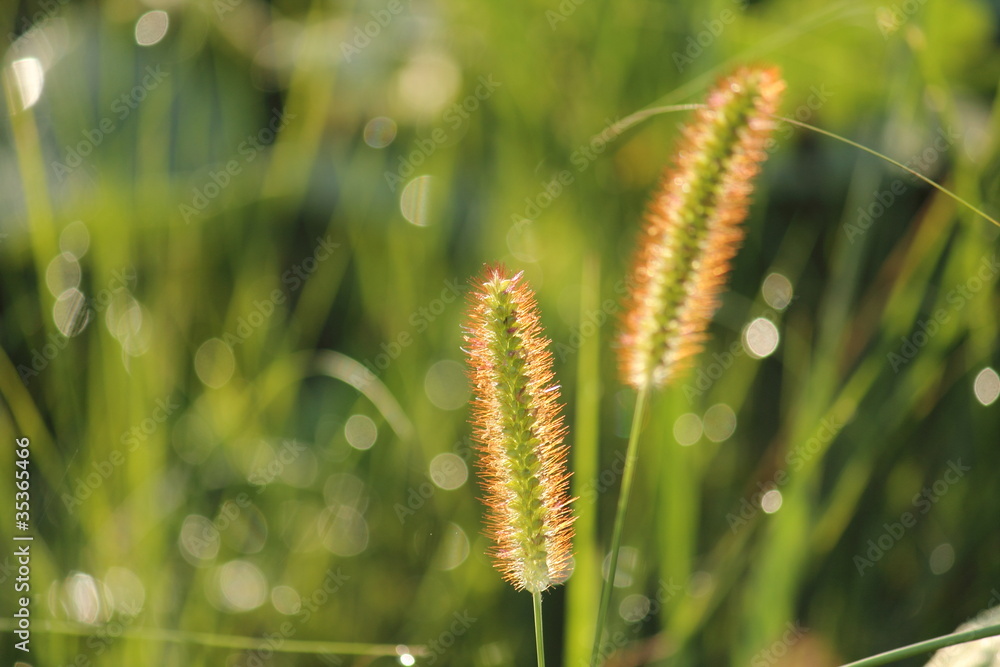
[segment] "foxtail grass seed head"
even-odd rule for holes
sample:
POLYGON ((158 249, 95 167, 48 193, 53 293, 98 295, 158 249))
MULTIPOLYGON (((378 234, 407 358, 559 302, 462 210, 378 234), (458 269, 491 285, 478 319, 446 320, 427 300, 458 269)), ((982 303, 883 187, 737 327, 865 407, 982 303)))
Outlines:
POLYGON ((638 389, 665 386, 685 371, 702 348, 708 325, 718 306, 732 261, 745 235, 741 225, 747 214, 754 179, 767 156, 766 145, 775 123, 773 119, 785 86, 776 67, 743 67, 718 82, 708 96, 707 107, 697 111, 694 120, 684 128, 673 160, 649 205, 629 281, 630 288, 620 339, 620 370, 624 382, 638 389))
POLYGON ((572 526, 563 424, 558 402, 560 388, 554 382, 549 340, 544 338, 534 295, 520 272, 513 276, 502 265, 486 266, 470 297, 470 312, 465 338, 474 396, 472 402, 472 421, 480 452, 479 466, 487 509, 485 534, 492 540, 491 554, 505 579, 515 587, 536 593, 563 582, 570 573, 572 526))

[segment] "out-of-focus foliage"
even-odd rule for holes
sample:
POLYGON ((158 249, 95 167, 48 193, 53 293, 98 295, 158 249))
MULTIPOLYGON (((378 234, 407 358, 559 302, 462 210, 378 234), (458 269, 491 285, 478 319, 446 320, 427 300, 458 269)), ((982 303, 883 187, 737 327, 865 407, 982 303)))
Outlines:
MULTIPOLYGON (((889 154, 998 216, 997 6, 973 0, 696 2, 307 0, 25 0, 0 7, 5 101, 0 142, 0 542, 12 544, 14 438, 31 438, 33 665, 524 665, 533 659, 530 601, 504 584, 485 556, 461 348, 467 281, 488 260, 523 269, 537 292, 567 410, 577 514, 576 570, 567 586, 545 597, 549 661, 586 665, 633 397, 616 378, 614 340, 622 282, 647 195, 669 157, 683 113, 655 115, 622 131, 617 122, 650 106, 698 102, 713 79, 738 63, 764 61, 780 65, 789 84, 783 112, 889 154)), ((997 228, 898 169, 827 137, 782 124, 756 190, 747 236, 706 351, 688 381, 654 397, 645 429, 606 648, 616 665, 832 665, 948 631, 1000 600, 997 296, 997 228)), ((13 613, 13 547, 0 553, 4 617, 13 613)), ((0 656, 23 659, 6 631, 0 656)))

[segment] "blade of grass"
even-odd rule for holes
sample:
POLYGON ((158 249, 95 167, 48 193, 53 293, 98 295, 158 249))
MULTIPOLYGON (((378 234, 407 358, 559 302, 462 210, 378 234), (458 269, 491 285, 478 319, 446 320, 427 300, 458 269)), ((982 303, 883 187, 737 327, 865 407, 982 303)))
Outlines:
MULTIPOLYGON (((391 645, 287 639, 276 645, 273 639, 159 628, 137 628, 124 631, 121 636, 132 640, 181 644, 192 644, 205 647, 253 651, 265 649, 275 653, 382 656, 399 656, 398 644, 391 645)), ((97 636, 99 626, 85 625, 59 621, 35 620, 32 627, 35 632, 43 634, 85 636, 97 636)), ((417 657, 428 655, 427 647, 420 645, 406 645, 407 651, 417 657)), ((4 619, 0 624, 0 630, 10 633, 16 626, 11 620, 4 619)))
POLYGON ((961 204, 993 224, 1000 227, 1000 222, 973 205, 966 200, 950 190, 894 159, 854 141, 820 128, 791 118, 775 115, 774 118, 818 133, 840 141, 877 157, 907 172, 961 204))
POLYGON ((895 649, 843 665, 842 667, 870 667, 892 663, 911 657, 920 655, 943 648, 976 640, 1000 635, 1000 624, 994 624, 983 627, 965 631, 953 633, 895 649))

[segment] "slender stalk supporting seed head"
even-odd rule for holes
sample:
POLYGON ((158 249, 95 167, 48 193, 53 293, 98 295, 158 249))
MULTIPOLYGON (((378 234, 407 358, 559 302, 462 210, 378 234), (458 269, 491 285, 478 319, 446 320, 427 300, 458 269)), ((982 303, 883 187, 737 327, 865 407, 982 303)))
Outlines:
POLYGON ((566 462, 567 447, 562 443, 565 433, 558 403, 559 387, 554 382, 551 353, 546 349, 550 341, 543 337, 534 295, 520 273, 512 276, 502 265, 486 266, 470 297, 470 313, 465 338, 474 392, 472 421, 480 452, 479 467, 487 505, 486 534, 493 542, 491 553, 504 578, 516 588, 537 592, 563 582, 569 574, 573 531, 566 462))
POLYGON ((766 143, 775 123, 770 115, 775 113, 785 85, 776 67, 743 67, 719 81, 709 95, 706 108, 698 110, 693 121, 684 128, 672 165, 663 175, 659 189, 649 204, 629 282, 630 288, 620 340, 620 370, 624 382, 638 389, 664 386, 685 371, 702 348, 709 322, 720 302, 719 297, 727 279, 731 262, 745 236, 741 224, 746 217, 755 177, 767 156, 766 143))

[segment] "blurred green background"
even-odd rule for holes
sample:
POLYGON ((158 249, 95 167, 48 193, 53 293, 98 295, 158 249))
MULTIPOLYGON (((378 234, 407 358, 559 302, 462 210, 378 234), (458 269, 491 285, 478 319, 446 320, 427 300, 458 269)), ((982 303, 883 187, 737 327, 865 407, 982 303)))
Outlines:
MULTIPOLYGON (((566 406, 578 518, 574 576, 544 598, 550 663, 586 666, 634 395, 616 378, 614 340, 623 277, 648 195, 668 161, 684 113, 656 115, 624 130, 616 122, 650 106, 700 101, 716 77, 745 61, 777 63, 789 82, 782 112, 883 151, 999 216, 998 4, 967 0, 622 2, 562 0, 520 2, 261 0, 5 0, 0 11, 5 103, 0 129, 0 520, 4 659, 38 665, 525 665, 534 663, 530 599, 503 583, 484 553, 461 338, 468 281, 489 260, 524 270, 538 296, 566 406), (14 441, 27 436, 31 453, 31 654, 15 651, 14 441)), ((649 410, 604 654, 613 665, 834 665, 945 632, 1000 600, 1000 491, 997 227, 884 162, 828 138, 782 124, 757 187, 746 240, 698 367, 686 382, 656 395, 649 410)))

